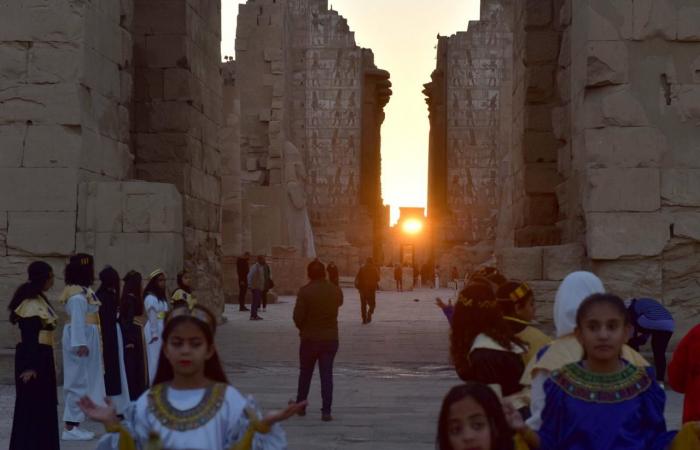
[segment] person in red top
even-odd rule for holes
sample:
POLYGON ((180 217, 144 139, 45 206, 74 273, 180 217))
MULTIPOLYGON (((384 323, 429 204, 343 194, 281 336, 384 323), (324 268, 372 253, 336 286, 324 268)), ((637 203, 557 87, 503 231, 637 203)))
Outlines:
POLYGON ((683 423, 700 420, 700 359, 696 358, 700 351, 700 325, 696 325, 680 342, 673 355, 668 370, 668 381, 671 387, 676 391, 685 394, 683 416, 683 423))

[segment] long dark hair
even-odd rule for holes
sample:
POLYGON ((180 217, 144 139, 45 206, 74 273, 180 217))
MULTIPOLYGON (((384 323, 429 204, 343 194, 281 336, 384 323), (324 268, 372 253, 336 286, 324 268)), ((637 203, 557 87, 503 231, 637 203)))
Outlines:
POLYGON ((512 330, 504 320, 501 310, 498 306, 494 293, 490 286, 480 283, 474 283, 466 286, 460 293, 460 300, 456 303, 452 320, 450 340, 450 352, 452 360, 460 374, 463 369, 468 369, 468 355, 475 339, 480 334, 484 333, 506 349, 510 349, 515 344, 525 348, 526 344, 514 335, 512 330))
POLYGON ((41 296, 48 302, 43 293, 44 287, 53 274, 53 269, 49 264, 43 261, 35 261, 30 264, 27 269, 28 277, 28 281, 19 286, 16 290, 8 306, 10 312, 9 317, 10 322, 14 324, 17 322, 18 318, 14 311, 24 300, 41 296))
POLYGON ((189 294, 191 294, 192 290, 191 286, 187 286, 183 283, 183 279, 186 274, 189 274, 189 271, 186 269, 181 270, 177 275, 177 283, 178 287, 189 294))
POLYGON ((144 305, 142 299, 141 284, 142 286, 142 277, 140 273, 132 270, 126 274, 123 280, 124 282, 119 309, 124 315, 131 308, 133 308, 133 316, 141 316, 144 312, 144 305))
MULTIPOLYGON (((214 341, 216 318, 208 309, 200 305, 195 305, 191 313, 187 313, 170 318, 173 314, 186 307, 175 309, 169 313, 165 320, 165 326, 162 335, 162 345, 159 357, 158 366, 154 380, 153 385, 171 381, 175 377, 172 366, 164 354, 164 350, 170 335, 174 330, 178 326, 185 323, 191 323, 197 326, 201 330, 205 337, 208 347, 214 346, 214 341), (210 319, 206 322, 197 317, 196 311, 204 312, 210 319)), ((212 381, 229 384, 228 379, 224 372, 218 353, 215 348, 213 355, 205 362, 204 373, 205 377, 212 381)))
POLYGON ((94 261, 92 256, 88 254, 80 253, 71 257, 68 264, 66 266, 64 271, 65 285, 76 285, 84 287, 90 287, 94 282, 94 261))
POLYGON ((110 266, 106 266, 99 274, 99 278, 101 282, 100 290, 104 289, 111 290, 115 291, 115 298, 119 300, 120 294, 120 278, 118 272, 114 268, 110 266))
POLYGON ((449 438, 449 415, 451 406, 455 403, 470 397, 483 408, 489 423, 491 435, 491 448, 495 450, 514 450, 513 438, 514 433, 507 423, 500 400, 494 392, 486 385, 471 382, 453 387, 444 398, 439 416, 436 443, 436 450, 453 450, 449 438))
POLYGON ((164 274, 160 273, 149 280, 149 281, 144 290, 143 297, 144 295, 144 300, 147 295, 152 294, 160 301, 168 302, 167 301, 165 289, 160 288, 157 281, 159 277, 164 276, 164 274))

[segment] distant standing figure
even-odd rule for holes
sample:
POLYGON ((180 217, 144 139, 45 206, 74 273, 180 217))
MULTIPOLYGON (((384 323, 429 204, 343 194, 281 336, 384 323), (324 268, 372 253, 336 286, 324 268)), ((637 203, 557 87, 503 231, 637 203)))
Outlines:
POLYGON ((114 268, 107 266, 100 272, 99 277, 101 284, 96 294, 101 304, 99 308, 100 326, 102 341, 104 376, 105 390, 107 395, 114 405, 118 414, 124 414, 130 403, 126 373, 124 365, 124 348, 121 330, 119 329, 118 322, 120 291, 120 278, 118 273, 114 268))
POLYGON ((328 265, 326 269, 327 269, 327 272, 329 281, 337 286, 339 286, 339 273, 338 268, 332 260, 328 265))
POLYGON ((441 285, 440 284, 440 274, 439 276, 440 267, 441 266, 437 265, 434 270, 434 281, 435 279, 434 287, 435 289, 439 289, 441 285))
POLYGON ((45 294, 54 284, 54 275, 51 266, 44 261, 35 261, 28 266, 28 280, 16 290, 8 307, 10 323, 18 326, 21 334, 21 341, 16 345, 15 360, 15 406, 9 448, 15 450, 59 450, 56 376, 53 351, 54 331, 57 326, 58 316, 45 294))
MULTIPOLYGON (((325 279, 325 269, 321 261, 312 261, 307 268, 307 272, 310 282, 299 290, 294 308, 293 317, 296 326, 299 330, 301 340, 299 353, 300 363, 300 370, 296 403, 307 399, 316 362, 318 362, 321 381, 322 411, 322 421, 332 421, 331 411, 333 392, 333 362, 339 346, 338 324, 337 322, 338 310, 343 303, 343 295, 339 287, 325 279)), ((305 415, 305 408, 298 414, 305 415)))
POLYGON ((258 310, 260 306, 265 283, 265 273, 264 268, 265 260, 263 255, 258 255, 257 261, 250 269, 247 276, 247 282, 252 292, 252 298, 250 320, 263 320, 258 314, 258 310))
POLYGON ((136 401, 146 389, 148 382, 146 348, 143 329, 144 323, 144 306, 142 298, 142 277, 140 273, 132 270, 125 275, 119 313, 119 321, 124 341, 124 361, 130 397, 131 401, 136 401))
POLYGON ((380 280, 377 267, 374 263, 372 258, 367 258, 366 262, 360 269, 355 280, 355 287, 359 290, 361 301, 361 308, 362 324, 370 323, 376 306, 376 294, 377 286, 380 280))
POLYGON ((196 299, 192 294, 192 286, 191 273, 186 269, 184 269, 177 274, 177 282, 178 288, 171 294, 171 305, 173 309, 182 306, 187 306, 191 311, 197 303, 196 299))
POLYGON ((148 365, 149 383, 153 383, 157 371, 159 356, 161 351, 162 341, 162 334, 164 326, 164 320, 169 308, 166 292, 166 277, 164 272, 160 269, 155 269, 149 276, 149 280, 144 293, 144 307, 147 318, 147 321, 144 327, 144 333, 147 345, 146 349, 148 365))
POLYGON ((638 351, 647 341, 650 336, 657 381, 661 383, 664 381, 666 368, 666 351, 675 327, 674 319, 669 311, 656 300, 651 298, 633 298, 625 302, 629 312, 631 323, 634 328, 633 335, 628 342, 629 346, 638 351))
POLYGON ((274 287, 274 282, 271 277, 271 270, 269 264, 263 258, 264 280, 264 287, 262 293, 262 311, 265 312, 266 310, 268 294, 270 290, 274 287))
POLYGON ((250 253, 246 251, 241 257, 237 258, 237 272, 239 287, 239 294, 238 298, 239 304, 239 311, 249 311, 249 309, 245 306, 245 302, 248 289, 248 283, 247 278, 249 271, 249 267, 250 253))
POLYGON ((458 291, 459 287, 459 272, 456 266, 452 266, 450 277, 455 286, 455 290, 458 291))
POLYGON ((413 288, 420 288, 420 269, 418 264, 414 263, 412 268, 413 288))
POLYGON ((394 268, 394 278, 396 283, 396 287, 397 291, 402 292, 403 290, 403 271, 400 265, 396 264, 394 268))

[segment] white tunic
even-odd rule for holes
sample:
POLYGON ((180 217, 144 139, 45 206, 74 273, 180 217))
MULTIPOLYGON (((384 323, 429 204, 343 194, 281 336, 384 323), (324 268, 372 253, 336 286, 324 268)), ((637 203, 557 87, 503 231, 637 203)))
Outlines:
POLYGON ((97 314, 100 304, 89 304, 84 293, 72 295, 67 301, 65 307, 70 319, 64 328, 62 341, 64 380, 64 421, 81 423, 85 420, 85 416, 77 404, 81 397, 87 395, 100 405, 105 397, 104 374, 101 349, 101 334, 97 325, 86 323, 86 314, 91 313, 97 314), (80 346, 86 346, 90 352, 87 356, 79 357, 76 352, 80 346))
POLYGON ((126 374, 124 359, 124 350, 122 333, 119 325, 117 323, 116 328, 119 359, 119 364, 121 387, 121 394, 114 396, 110 396, 110 398, 115 407, 118 414, 124 414, 130 404, 130 400, 128 382, 126 374))
POLYGON ((149 378, 149 383, 152 383, 156 374, 162 342, 162 334, 164 326, 164 317, 168 310, 168 303, 165 301, 159 301, 157 297, 149 294, 145 297, 144 306, 146 313, 148 319, 144 327, 144 336, 146 343, 147 362, 149 378), (156 336, 157 340, 153 341, 156 336))
MULTIPOLYGON (((139 447, 143 448, 152 433, 159 435, 161 447, 171 450, 227 450, 242 438, 249 425, 244 409, 251 404, 234 387, 226 386, 222 402, 211 418, 203 425, 178 432, 175 425, 164 426, 149 396, 151 390, 144 393, 132 406, 125 417, 123 424, 130 432, 139 447)), ((208 403, 205 399, 205 389, 179 390, 165 387, 168 417, 186 417, 188 411, 194 411, 201 408, 208 403)), ((287 446, 285 433, 279 424, 275 424, 268 434, 256 433, 251 450, 286 450, 287 446)), ((119 438, 117 434, 108 434, 100 440, 97 450, 117 450, 119 438)))

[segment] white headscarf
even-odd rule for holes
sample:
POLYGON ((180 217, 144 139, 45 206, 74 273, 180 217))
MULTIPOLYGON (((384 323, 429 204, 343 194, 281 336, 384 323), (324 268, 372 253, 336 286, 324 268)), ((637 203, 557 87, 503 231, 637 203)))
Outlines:
POLYGON ((560 284, 555 297, 554 308, 554 320, 557 338, 573 333, 576 326, 576 316, 579 306, 588 296, 598 293, 604 293, 605 291, 602 281, 598 277, 592 273, 584 271, 579 271, 568 274, 560 284))

